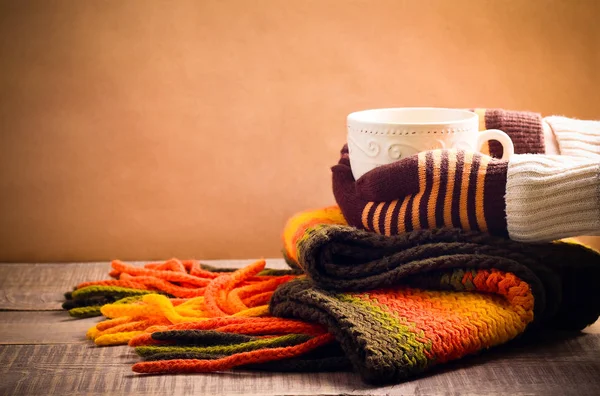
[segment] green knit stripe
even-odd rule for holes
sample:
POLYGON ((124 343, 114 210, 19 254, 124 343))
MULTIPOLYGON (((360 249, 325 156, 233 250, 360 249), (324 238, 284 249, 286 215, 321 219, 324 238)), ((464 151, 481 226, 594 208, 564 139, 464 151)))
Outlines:
POLYGON ((306 229, 301 237, 296 241, 296 245, 298 252, 298 257, 300 257, 300 252, 303 251, 310 250, 311 246, 312 246, 321 240, 326 238, 326 234, 320 231, 333 226, 325 224, 316 224, 306 229))
POLYGON ((222 345, 205 347, 203 346, 140 346, 135 348, 136 353, 141 356, 148 358, 155 354, 172 353, 184 353, 189 352, 228 355, 255 350, 267 348, 286 347, 296 345, 309 340, 314 337, 304 334, 291 334, 283 336, 261 339, 243 343, 231 345, 222 345))
POLYGON ((102 305, 96 305, 94 306, 89 306, 73 308, 68 311, 69 315, 76 318, 86 318, 100 316, 102 315, 100 311, 102 305))
POLYGON ((431 340, 426 343, 417 340, 425 338, 424 332, 418 330, 405 319, 394 316, 367 293, 360 296, 349 294, 338 294, 337 298, 342 302, 351 304, 363 312, 364 317, 369 316, 380 325, 380 329, 359 327, 360 321, 355 322, 359 331, 366 330, 364 334, 355 336, 362 337, 367 344, 366 349, 369 352, 384 358, 386 350, 393 351, 400 357, 398 364, 402 366, 409 367, 412 372, 417 372, 425 369, 433 363, 427 356, 427 352, 431 352, 432 346, 431 340), (377 334, 376 338, 371 335, 377 334))
POLYGON ((117 298, 121 298, 125 297, 156 293, 160 293, 160 292, 149 290, 145 290, 121 287, 117 286, 109 286, 93 285, 78 289, 72 292, 72 299, 78 299, 89 298, 95 296, 111 295, 117 298))
POLYGON ((142 300, 143 296, 143 294, 139 294, 141 295, 135 295, 127 297, 122 298, 114 302, 113 304, 127 304, 137 302, 142 300))
MULTIPOLYGON (((85 318, 98 316, 102 316, 101 309, 102 305, 90 305, 88 306, 76 307, 68 310, 70 316, 77 318, 85 318)), ((122 298, 114 302, 114 304, 126 304, 135 302, 141 300, 142 294, 137 296, 133 296, 122 298)))

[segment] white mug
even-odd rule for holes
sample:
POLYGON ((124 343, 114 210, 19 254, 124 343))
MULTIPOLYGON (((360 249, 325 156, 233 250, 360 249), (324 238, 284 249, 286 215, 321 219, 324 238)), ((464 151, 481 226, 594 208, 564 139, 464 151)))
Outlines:
POLYGON ((444 108, 395 108, 366 110, 352 113, 347 116, 347 140, 352 171, 355 179, 376 167, 394 162, 422 151, 453 148, 479 152, 484 143, 489 140, 497 140, 503 147, 503 160, 514 154, 514 146, 509 136, 502 131, 495 129, 480 132, 478 114, 467 110, 444 108))

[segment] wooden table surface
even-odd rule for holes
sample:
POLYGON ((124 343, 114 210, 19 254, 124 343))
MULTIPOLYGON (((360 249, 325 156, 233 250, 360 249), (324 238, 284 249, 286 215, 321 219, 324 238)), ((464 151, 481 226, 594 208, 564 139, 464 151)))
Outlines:
MULTIPOLYGON (((212 395, 228 394, 249 396, 367 394, 371 395, 404 394, 408 395, 527 394, 554 395, 600 395, 600 321, 580 333, 550 333, 537 336, 532 340, 515 342, 474 357, 443 365, 421 377, 394 386, 372 387, 364 384, 356 374, 350 372, 305 374, 248 372, 242 371, 189 375, 139 375, 131 372, 131 365, 138 360, 132 349, 126 346, 97 347, 85 339, 85 332, 98 318, 75 320, 60 308, 64 292, 81 282, 107 278, 109 263, 35 264, 6 264, 0 266, 0 395, 22 394, 31 395, 59 394, 64 395, 181 395, 185 394, 212 395)), ((214 265, 239 268, 250 260, 209 262, 214 265)), ((285 268, 284 260, 268 260, 269 267, 285 268)))

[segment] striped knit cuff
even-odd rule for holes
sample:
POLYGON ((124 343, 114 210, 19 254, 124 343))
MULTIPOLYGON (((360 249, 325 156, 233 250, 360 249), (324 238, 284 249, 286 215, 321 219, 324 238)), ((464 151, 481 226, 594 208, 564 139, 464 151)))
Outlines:
POLYGON ((593 121, 579 120, 558 116, 551 116, 544 119, 551 127, 558 142, 559 149, 561 155, 592 158, 597 160, 600 159, 600 121, 593 121))
POLYGON ((594 160, 561 156, 525 155, 514 155, 509 162, 507 179, 506 200, 507 226, 510 239, 526 242, 549 241, 567 237, 585 235, 600 235, 600 164, 594 160))
MULTIPOLYGON (((537 113, 521 111, 513 111, 498 109, 485 109, 485 129, 500 129, 509 135, 514 144, 515 154, 541 154, 545 153, 544 133, 541 115, 537 113)), ((500 143, 492 140, 489 144, 490 148, 490 154, 498 159, 502 156, 503 150, 500 143)))

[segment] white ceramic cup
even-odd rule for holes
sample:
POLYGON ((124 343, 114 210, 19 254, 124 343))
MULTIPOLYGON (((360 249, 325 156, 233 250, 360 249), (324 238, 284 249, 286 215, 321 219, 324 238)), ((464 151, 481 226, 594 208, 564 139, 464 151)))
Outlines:
POLYGON ((477 114, 467 110, 444 108, 395 108, 366 110, 349 114, 347 118, 347 140, 352 171, 355 179, 376 167, 394 162, 422 151, 453 148, 479 152, 484 143, 490 140, 498 140, 503 146, 503 159, 507 159, 514 154, 514 146, 509 136, 502 131, 495 129, 479 132, 479 118, 477 114))

